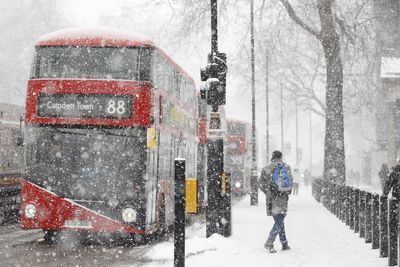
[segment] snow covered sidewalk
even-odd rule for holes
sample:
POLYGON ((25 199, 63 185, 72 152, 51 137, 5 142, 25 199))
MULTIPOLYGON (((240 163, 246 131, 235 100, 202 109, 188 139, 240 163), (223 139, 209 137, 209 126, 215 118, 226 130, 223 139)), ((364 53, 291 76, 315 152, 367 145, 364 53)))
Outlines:
MULTIPOLYGON (((282 252, 278 236, 274 246, 278 252, 270 255, 263 246, 273 222, 272 217, 266 216, 265 207, 265 196, 259 192, 259 206, 250 206, 250 201, 248 196, 233 206, 232 214, 233 220, 233 234, 228 239, 217 235, 205 239, 205 224, 196 224, 186 229, 186 267, 225 267, 240 266, 251 267, 264 266, 273 267, 277 266, 300 267, 321 267, 325 266, 334 267, 354 266, 371 267, 387 266, 387 258, 379 258, 379 251, 371 249, 371 244, 367 244, 345 225, 312 198, 311 193, 303 190, 299 195, 290 197, 288 215, 285 220, 287 237, 292 250, 282 252)), ((144 257, 149 263, 145 267, 156 266, 173 266, 173 240, 154 246, 144 257)))

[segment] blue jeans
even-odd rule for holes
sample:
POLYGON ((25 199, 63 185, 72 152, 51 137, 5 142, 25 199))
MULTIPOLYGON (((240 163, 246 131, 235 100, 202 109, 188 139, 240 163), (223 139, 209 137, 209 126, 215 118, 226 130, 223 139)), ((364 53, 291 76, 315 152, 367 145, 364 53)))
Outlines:
POLYGON ((272 245, 273 244, 275 240, 277 235, 279 234, 280 240, 282 244, 287 244, 288 242, 286 238, 285 231, 284 222, 285 214, 275 214, 277 215, 273 215, 273 216, 275 223, 272 228, 269 234, 269 236, 267 242, 267 243, 272 245))

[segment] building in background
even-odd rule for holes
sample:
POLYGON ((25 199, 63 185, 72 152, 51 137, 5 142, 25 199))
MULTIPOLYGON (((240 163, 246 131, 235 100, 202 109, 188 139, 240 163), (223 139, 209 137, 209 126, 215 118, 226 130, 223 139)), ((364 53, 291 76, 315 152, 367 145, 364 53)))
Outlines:
POLYGON ((376 78, 378 97, 378 106, 380 107, 376 115, 376 138, 378 151, 384 152, 380 163, 387 162, 390 166, 394 166, 399 155, 400 131, 399 132, 400 84, 400 23, 400 0, 374 0, 373 5, 373 15, 377 18, 376 23, 376 78))

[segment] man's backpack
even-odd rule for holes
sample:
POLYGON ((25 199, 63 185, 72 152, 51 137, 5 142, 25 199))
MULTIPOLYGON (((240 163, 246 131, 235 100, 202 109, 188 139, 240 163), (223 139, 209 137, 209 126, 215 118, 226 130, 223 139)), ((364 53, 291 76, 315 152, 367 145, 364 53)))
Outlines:
POLYGON ((290 193, 292 189, 293 185, 293 184, 289 176, 288 170, 287 169, 283 163, 278 163, 278 164, 275 168, 272 175, 272 179, 275 185, 278 192, 286 192, 290 193))

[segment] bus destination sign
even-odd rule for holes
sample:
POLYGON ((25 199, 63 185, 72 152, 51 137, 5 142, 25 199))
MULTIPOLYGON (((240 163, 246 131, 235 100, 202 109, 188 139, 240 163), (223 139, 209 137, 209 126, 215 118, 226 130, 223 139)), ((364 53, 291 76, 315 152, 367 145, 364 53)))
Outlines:
POLYGON ((39 95, 38 102, 38 116, 43 117, 66 118, 93 118, 116 119, 127 119, 132 117, 133 105, 133 97, 130 95, 119 95, 97 94, 42 94, 39 95))

